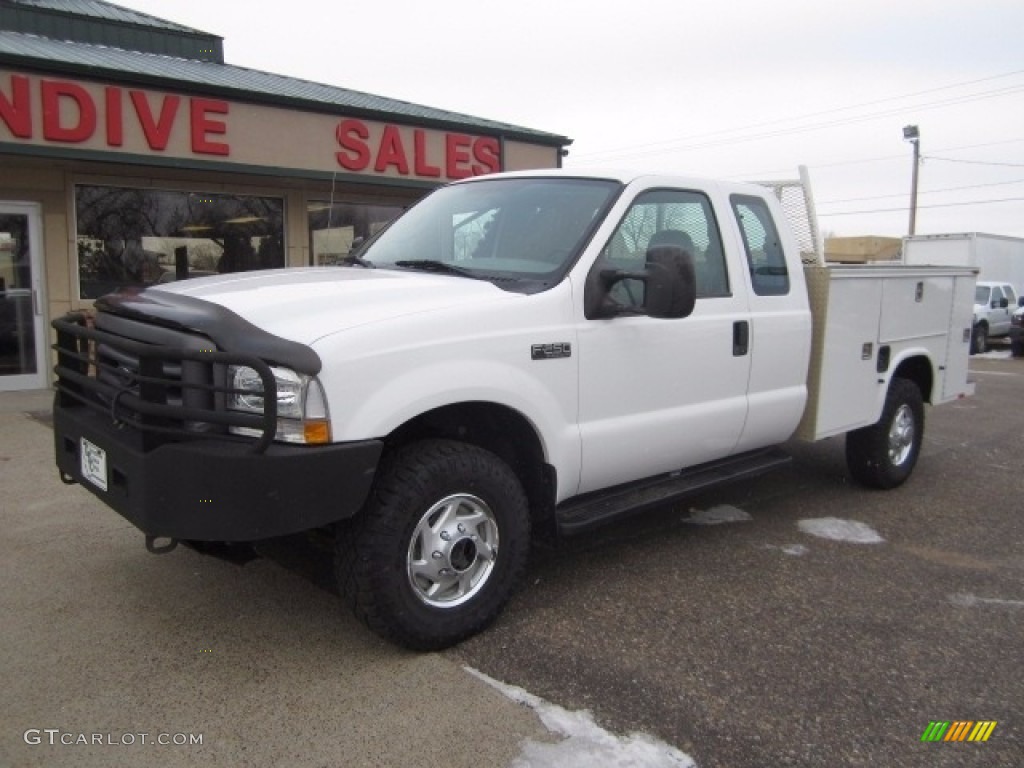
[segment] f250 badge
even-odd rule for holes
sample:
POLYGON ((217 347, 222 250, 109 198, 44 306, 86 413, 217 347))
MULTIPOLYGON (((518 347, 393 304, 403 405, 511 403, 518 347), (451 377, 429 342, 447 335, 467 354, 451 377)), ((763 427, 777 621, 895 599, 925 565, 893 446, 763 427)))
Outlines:
POLYGON ((534 344, 531 348, 531 356, 533 360, 547 360, 571 357, 571 343, 567 342, 560 343, 534 344))

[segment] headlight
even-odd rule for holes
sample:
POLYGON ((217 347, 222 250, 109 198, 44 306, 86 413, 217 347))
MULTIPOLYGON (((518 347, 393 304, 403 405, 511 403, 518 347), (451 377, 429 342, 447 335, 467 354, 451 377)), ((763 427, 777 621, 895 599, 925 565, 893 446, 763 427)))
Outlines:
MULTIPOLYGON (((322 444, 330 442, 329 416, 323 389, 317 379, 285 368, 270 367, 275 381, 277 409, 277 426, 275 439, 286 442, 309 444, 322 444)), ((259 414, 264 413, 264 394, 263 383, 257 371, 247 366, 229 366, 228 377, 233 392, 228 395, 227 406, 230 410, 259 414)), ((231 433, 247 435, 259 435, 259 430, 243 427, 230 427, 231 433)))

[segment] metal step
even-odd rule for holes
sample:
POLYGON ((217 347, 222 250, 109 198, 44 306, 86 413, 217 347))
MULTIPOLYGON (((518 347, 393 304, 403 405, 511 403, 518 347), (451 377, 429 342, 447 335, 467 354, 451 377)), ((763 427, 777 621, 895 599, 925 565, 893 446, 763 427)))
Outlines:
POLYGON ((559 534, 571 535, 608 522, 622 515, 665 504, 710 488, 739 480, 748 479, 791 463, 791 457, 779 448, 769 448, 738 455, 668 474, 587 494, 567 501, 556 508, 556 521, 559 534))

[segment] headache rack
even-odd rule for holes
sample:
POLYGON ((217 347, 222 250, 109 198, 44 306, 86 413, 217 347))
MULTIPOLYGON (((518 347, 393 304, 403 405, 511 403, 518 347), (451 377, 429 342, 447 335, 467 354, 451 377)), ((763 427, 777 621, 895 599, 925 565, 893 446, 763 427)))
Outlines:
POLYGON ((253 453, 263 453, 273 441, 277 424, 277 399, 275 379, 268 363, 254 356, 219 351, 209 339, 196 334, 103 313, 97 316, 96 327, 90 326, 84 313, 74 312, 51 322, 57 333, 55 375, 59 407, 84 407, 109 417, 116 426, 138 430, 145 450, 170 441, 213 439, 251 443, 253 453), (228 374, 229 366, 246 366, 256 371, 262 382, 264 413, 258 414, 229 410, 226 405, 229 394, 261 394, 233 389, 228 374), (257 438, 231 433, 231 427, 248 429, 257 438))

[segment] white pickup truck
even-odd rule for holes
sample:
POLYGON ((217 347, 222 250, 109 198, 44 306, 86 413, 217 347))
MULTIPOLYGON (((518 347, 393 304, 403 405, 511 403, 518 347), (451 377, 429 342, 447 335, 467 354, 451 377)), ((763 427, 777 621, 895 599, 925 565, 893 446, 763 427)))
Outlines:
POLYGON ((869 486, 892 488, 908 478, 921 450, 925 403, 939 404, 973 393, 967 375, 975 276, 966 268, 805 265, 775 197, 763 187, 666 176, 574 173, 565 170, 492 175, 453 184, 432 193, 349 258, 350 266, 257 272, 203 278, 107 296, 98 302, 94 324, 78 314, 56 321, 58 358, 54 423, 57 468, 66 482, 79 482, 142 530, 151 551, 166 551, 181 542, 248 542, 308 530, 332 532, 340 588, 361 618, 378 633, 413 649, 443 648, 482 629, 497 616, 524 571, 531 537, 555 537, 778 466, 788 459, 778 446, 794 436, 813 441, 845 433, 850 475, 869 486))
POLYGON ((1012 284, 1001 282, 980 281, 976 283, 973 317, 974 334, 971 349, 972 353, 982 354, 988 351, 989 339, 1008 336, 1011 330, 1011 318, 1018 306, 1018 299, 1012 284))

